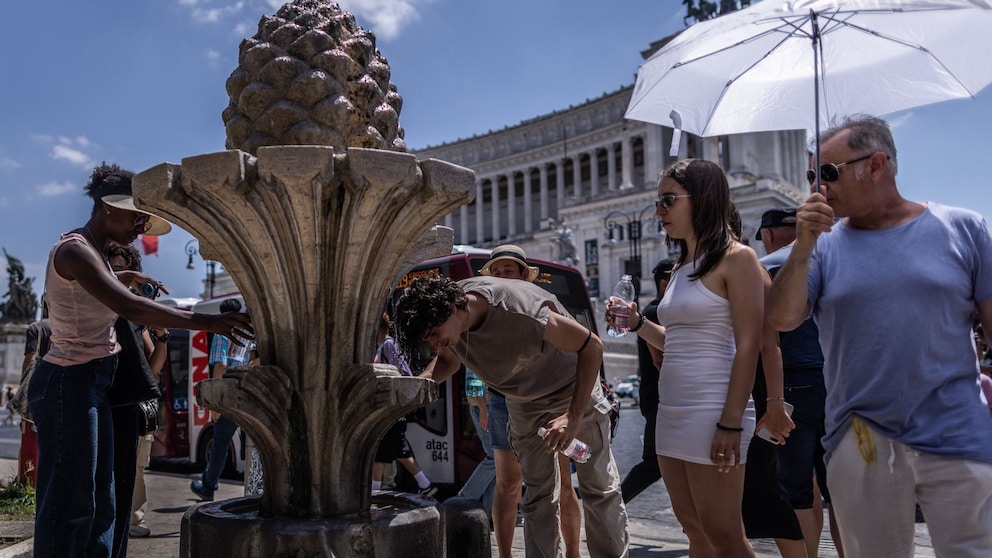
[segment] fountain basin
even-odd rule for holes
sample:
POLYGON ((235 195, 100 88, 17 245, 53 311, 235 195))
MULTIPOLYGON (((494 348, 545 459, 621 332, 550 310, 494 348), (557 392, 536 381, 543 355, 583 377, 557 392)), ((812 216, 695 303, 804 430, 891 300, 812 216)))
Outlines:
POLYGON ((435 558, 445 555, 443 514, 437 501, 420 499, 410 493, 376 492, 368 515, 319 519, 280 517, 259 517, 260 497, 252 496, 202 504, 189 509, 182 517, 180 551, 181 558, 240 558, 246 556, 286 557, 389 558, 435 558))

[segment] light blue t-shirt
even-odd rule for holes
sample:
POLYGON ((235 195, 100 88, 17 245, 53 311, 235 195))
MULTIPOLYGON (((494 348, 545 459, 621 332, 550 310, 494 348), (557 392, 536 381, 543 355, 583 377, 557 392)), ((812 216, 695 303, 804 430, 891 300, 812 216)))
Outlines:
POLYGON ((972 332, 972 313, 978 302, 992 300, 992 239, 987 223, 975 212, 931 203, 921 215, 906 224, 880 231, 855 230, 841 221, 829 233, 820 235, 811 260, 808 282, 811 310, 819 328, 827 393, 825 447, 829 456, 847 430, 853 413, 889 438, 930 454, 992 462, 992 417, 980 397, 979 372, 972 332))

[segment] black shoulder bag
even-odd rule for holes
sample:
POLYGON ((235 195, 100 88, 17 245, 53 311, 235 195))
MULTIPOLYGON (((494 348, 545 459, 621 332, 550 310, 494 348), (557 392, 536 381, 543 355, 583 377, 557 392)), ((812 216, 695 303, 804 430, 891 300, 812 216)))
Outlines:
POLYGON ((113 382, 107 396, 112 407, 135 405, 139 407, 140 436, 157 430, 158 416, 157 401, 163 396, 145 355, 141 333, 144 328, 133 324, 123 318, 118 318, 115 324, 115 329, 121 350, 118 354, 118 360, 113 382))

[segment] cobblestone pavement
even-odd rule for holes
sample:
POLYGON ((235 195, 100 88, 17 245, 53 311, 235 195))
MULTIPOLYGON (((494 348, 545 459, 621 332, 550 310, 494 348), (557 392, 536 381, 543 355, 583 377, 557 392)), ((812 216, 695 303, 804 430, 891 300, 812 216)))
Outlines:
MULTIPOLYGON (((189 489, 190 475, 149 471, 145 475, 149 500, 149 511, 145 519, 152 532, 149 537, 130 540, 128 556, 147 558, 173 558, 179 555, 180 521, 187 509, 198 502, 189 489)), ((630 558, 678 558, 688 556, 687 542, 674 516, 662 482, 658 482, 633 500, 628 507, 629 527, 631 538, 630 558)), ((627 398, 622 409, 622 418, 613 448, 621 475, 640 459, 643 419, 627 398)), ((929 558, 934 556, 924 524, 917 524, 917 558, 929 558)), ((235 498, 244 494, 239 482, 223 480, 216 495, 217 499, 235 498)), ((754 540, 753 544, 758 557, 779 556, 771 540, 754 540)), ((821 541, 821 557, 832 558, 838 556, 826 531, 821 541)), ((19 556, 30 556, 30 543, 26 547, 22 544, 19 551, 0 548, 0 558, 19 556)), ((523 557, 523 528, 517 527, 512 555, 523 557)), ((16 470, 17 460, 0 459, 0 473, 10 477, 16 470)), ((494 542, 492 556, 498 556, 494 542)), ((583 545, 582 557, 589 556, 583 545)))

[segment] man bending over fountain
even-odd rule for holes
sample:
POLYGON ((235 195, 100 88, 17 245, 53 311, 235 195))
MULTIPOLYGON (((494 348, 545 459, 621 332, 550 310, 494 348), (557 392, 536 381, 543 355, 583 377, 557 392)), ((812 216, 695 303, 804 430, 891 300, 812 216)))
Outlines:
POLYGON ((415 280, 404 292, 395 307, 398 338, 405 352, 413 353, 426 341, 437 356, 422 375, 440 383, 451 376, 463 362, 486 383, 505 395, 510 417, 510 442, 518 456, 527 489, 523 499, 526 556, 554 557, 563 556, 557 501, 561 481, 555 452, 565 449, 574 437, 591 446, 591 458, 576 466, 585 517, 587 545, 591 556, 626 557, 628 541, 626 514, 619 488, 620 480, 610 446, 608 403, 599 386, 598 376, 602 358, 601 339, 573 319, 553 295, 532 283, 491 277, 476 277, 456 282, 434 275, 415 280), (537 433, 539 426, 549 430, 544 440, 537 433))

